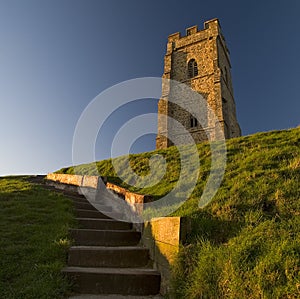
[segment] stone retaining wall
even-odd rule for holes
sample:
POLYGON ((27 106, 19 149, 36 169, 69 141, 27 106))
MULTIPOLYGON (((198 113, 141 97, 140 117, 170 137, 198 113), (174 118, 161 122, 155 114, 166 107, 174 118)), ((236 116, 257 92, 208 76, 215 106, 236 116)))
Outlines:
POLYGON ((152 197, 148 195, 144 195, 131 192, 130 192, 126 189, 111 183, 107 182, 106 184, 106 188, 111 190, 120 196, 124 198, 124 199, 131 207, 133 211, 139 213, 137 214, 141 214, 143 210, 143 204, 152 201, 152 197))
POLYGON ((154 266, 161 274, 161 294, 166 294, 170 292, 171 268, 175 261, 181 244, 185 244, 187 236, 191 229, 190 219, 183 217, 164 217, 162 218, 155 218, 148 222, 144 222, 144 228, 142 234, 142 244, 150 250, 150 257, 154 262, 154 266))
POLYGON ((77 186, 82 186, 83 176, 77 175, 75 175, 59 174, 53 173, 49 173, 46 178, 47 180, 59 182, 65 184, 77 186))
POLYGON ((81 187, 93 188, 95 189, 100 188, 100 179, 103 181, 107 189, 111 190, 119 196, 123 198, 132 208, 136 212, 140 214, 143 210, 143 204, 151 201, 152 200, 151 196, 134 193, 127 190, 126 189, 111 183, 107 182, 106 177, 92 176, 85 175, 83 176, 79 175, 59 174, 53 173, 49 173, 46 178, 46 180, 59 183, 81 187))

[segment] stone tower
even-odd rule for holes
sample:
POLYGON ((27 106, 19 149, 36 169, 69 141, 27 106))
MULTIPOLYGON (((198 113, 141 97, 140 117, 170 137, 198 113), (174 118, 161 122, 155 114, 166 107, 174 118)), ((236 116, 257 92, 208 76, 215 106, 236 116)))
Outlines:
MULTIPOLYGON (((168 37, 167 50, 164 61, 164 71, 163 78, 175 80, 190 86, 193 90, 201 94, 206 100, 211 109, 218 119, 225 137, 226 138, 238 137, 242 134, 236 116, 236 112, 230 71, 231 67, 228 50, 223 37, 218 19, 214 19, 209 21, 205 22, 203 30, 198 30, 196 25, 185 30, 187 35, 181 36, 179 32, 173 34, 168 37)), ((196 143, 207 140, 214 140, 219 138, 214 134, 215 124, 209 118, 208 113, 204 128, 189 112, 168 100, 170 97, 170 90, 166 92, 163 91, 162 96, 158 103, 158 132, 156 140, 156 149, 166 148, 172 145, 171 139, 179 143, 185 143, 182 134, 177 134, 172 128, 169 122, 165 117, 160 118, 160 115, 165 115, 175 119, 180 122, 191 135, 196 143)))

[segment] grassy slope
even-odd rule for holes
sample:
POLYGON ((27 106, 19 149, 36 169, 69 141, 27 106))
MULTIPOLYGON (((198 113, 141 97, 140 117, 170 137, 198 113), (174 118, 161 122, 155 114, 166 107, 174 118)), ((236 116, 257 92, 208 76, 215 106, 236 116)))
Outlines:
MULTIPOLYGON (((174 270, 174 278, 175 294, 177 298, 300 298, 300 200, 300 128, 292 130, 264 133, 234 139, 227 141, 227 167, 223 182, 212 202, 203 209, 198 209, 197 204, 209 173, 210 161, 209 145, 203 143, 198 146, 201 164, 200 175, 196 188, 188 201, 173 214, 190 216, 192 220, 193 229, 187 244, 182 249, 174 270)), ((139 190, 129 186, 129 189, 159 197, 171 190, 180 170, 178 153, 175 148, 131 156, 131 166, 139 175, 145 175, 149 172, 148 160, 155 152, 165 156, 168 162, 166 174, 159 184, 147 189, 139 190)), ((96 162, 99 173, 106 176, 112 181, 127 186, 116 177, 110 160, 96 162)), ((93 165, 79 165, 75 173, 90 174, 97 174, 93 165)), ((58 171, 64 173, 74 173, 74 168, 66 168, 58 171)), ((124 158, 120 157, 117 161, 120 166, 125 165, 124 158)), ((128 169, 124 166, 123 175, 130 176, 128 169)), ((158 166, 157 173, 163 171, 158 166)))
POLYGON ((0 298, 12 299, 29 298, 37 299, 44 298, 62 298, 69 287, 67 282, 62 276, 60 272, 61 268, 65 265, 66 257, 66 249, 70 243, 67 238, 68 232, 68 228, 73 221, 73 217, 71 201, 64 198, 62 196, 49 191, 45 190, 38 186, 31 184, 21 177, 0 178, 0 292, 0 298))

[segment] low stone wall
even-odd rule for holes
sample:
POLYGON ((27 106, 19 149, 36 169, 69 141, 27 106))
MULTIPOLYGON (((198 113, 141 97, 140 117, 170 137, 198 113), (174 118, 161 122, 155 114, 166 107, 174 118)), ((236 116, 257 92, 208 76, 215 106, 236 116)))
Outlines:
POLYGON ((111 183, 107 182, 106 184, 106 188, 111 190, 120 196, 124 198, 124 199, 131 207, 133 211, 139 213, 137 214, 141 214, 143 210, 143 204, 152 201, 152 197, 148 195, 144 195, 131 192, 130 192, 126 189, 111 183))
POLYGON ((183 217, 164 217, 162 218, 154 218, 153 220, 144 223, 144 228, 142 234, 142 244, 149 249, 151 258, 154 262, 154 266, 161 274, 161 294, 167 294, 170 290, 171 268, 174 263, 179 251, 180 245, 186 242, 187 235, 191 229, 191 224, 190 219, 183 217))
POLYGON ((87 176, 63 174, 49 173, 46 178, 46 180, 61 183, 63 184, 76 186, 80 187, 93 188, 95 189, 100 188, 100 178, 105 184, 107 189, 111 190, 119 196, 123 198, 130 206, 135 213, 141 214, 143 210, 143 204, 151 201, 152 200, 151 196, 134 193, 130 192, 126 189, 111 183, 107 182, 106 177, 92 176, 87 176))
POLYGON ((57 174, 53 173, 49 173, 46 178, 47 180, 59 182, 65 184, 77 186, 82 186, 83 176, 77 175, 57 174))

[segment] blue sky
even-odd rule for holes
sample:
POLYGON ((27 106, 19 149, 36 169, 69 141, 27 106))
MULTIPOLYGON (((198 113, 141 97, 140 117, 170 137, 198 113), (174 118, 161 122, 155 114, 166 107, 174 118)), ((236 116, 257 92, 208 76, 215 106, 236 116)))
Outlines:
MULTIPOLYGON (((196 24, 202 30, 204 21, 217 17, 220 21, 231 55, 233 82, 238 119, 244 135, 265 131, 297 127, 300 123, 299 109, 300 73, 300 33, 300 1, 192 1, 90 0, 18 0, 0 0, 0 135, 1 139, 0 156, 0 175, 47 173, 72 164, 72 140, 77 121, 87 104, 103 90, 125 80, 150 76, 160 77, 163 72, 163 60, 168 35, 196 24)), ((157 112, 155 100, 145 100, 127 109, 116 111, 115 120, 105 126, 105 133, 97 139, 97 160, 109 157, 111 139, 119 119, 132 117, 141 113, 157 112)), ((135 143, 134 148, 136 152, 154 149, 154 135, 135 143)))

